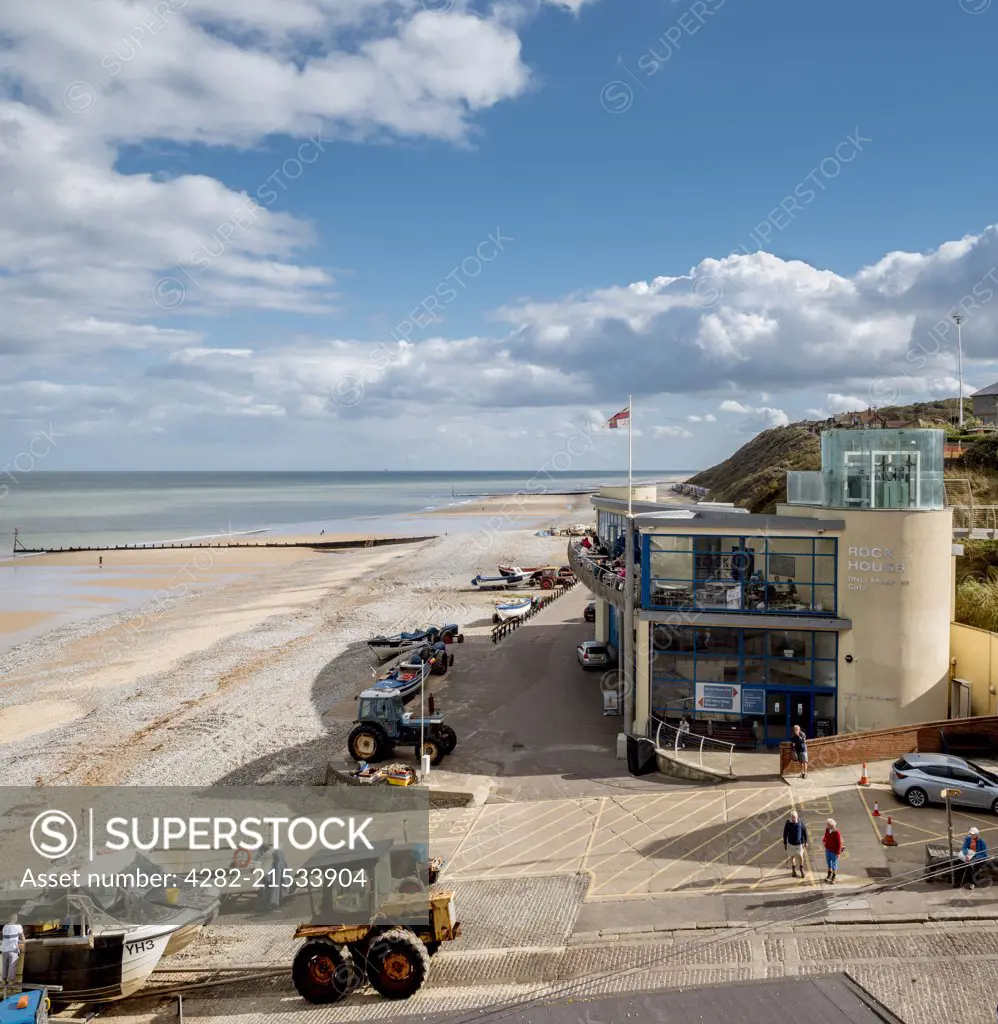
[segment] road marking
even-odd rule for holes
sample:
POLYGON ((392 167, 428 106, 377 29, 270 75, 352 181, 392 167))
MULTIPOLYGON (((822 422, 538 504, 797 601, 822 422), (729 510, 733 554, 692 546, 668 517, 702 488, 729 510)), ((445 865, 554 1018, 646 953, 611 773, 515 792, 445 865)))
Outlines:
MULTIPOLYGON (((691 855, 710 845, 738 827, 737 823, 717 834, 687 853, 681 860, 688 860, 691 855)), ((674 862, 660 868, 645 880, 645 886, 649 885, 656 878, 674 866, 674 862)), ((747 800, 756 795, 763 790, 752 790, 747 797, 731 807, 726 809, 726 814, 743 805, 747 800)), ((628 894, 633 893, 637 891, 641 883, 625 892, 628 894)), ((698 871, 695 871, 689 875, 685 881, 689 882, 698 871)), ((763 810, 768 810, 770 805, 767 805, 763 810)), ((673 891, 680 887, 672 886, 673 891)))

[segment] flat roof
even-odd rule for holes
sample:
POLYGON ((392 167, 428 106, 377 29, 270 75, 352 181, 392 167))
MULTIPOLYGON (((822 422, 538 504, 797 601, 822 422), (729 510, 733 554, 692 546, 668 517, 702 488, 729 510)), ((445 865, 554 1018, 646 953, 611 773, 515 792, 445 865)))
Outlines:
MULTIPOLYGON (((747 513, 733 514, 729 511, 713 510, 703 510, 683 520, 693 526, 715 528, 732 528, 747 532, 761 534, 787 532, 837 532, 845 530, 845 520, 820 519, 801 516, 772 514, 766 515, 747 513)), ((676 517, 664 516, 660 514, 641 514, 634 517, 639 531, 663 526, 679 521, 676 517)))
MULTIPOLYGON (((493 1006, 479 1012, 492 1024, 661 1024, 702 1024, 706 1021, 728 1024, 759 1024, 763 1022, 784 1020, 812 1024, 906 1024, 845 972, 825 975, 696 987, 650 994, 640 994, 588 1001, 577 998, 539 1006, 536 999, 519 1006, 493 1006)), ((453 1024, 456 1015, 395 1017, 397 1024, 419 1021, 423 1024, 453 1024)), ((474 1023, 477 1011, 464 1011, 463 1018, 474 1023)))

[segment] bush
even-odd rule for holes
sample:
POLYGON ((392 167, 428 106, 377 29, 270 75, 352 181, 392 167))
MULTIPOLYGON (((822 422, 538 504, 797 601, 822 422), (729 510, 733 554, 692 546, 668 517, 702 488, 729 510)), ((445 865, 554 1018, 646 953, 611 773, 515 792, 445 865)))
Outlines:
POLYGON ((998 570, 992 568, 985 573, 966 576, 957 586, 956 597, 956 621, 967 625, 998 633, 998 570))
POLYGON ((966 445, 964 450, 963 465, 971 469, 987 469, 994 470, 998 469, 998 434, 978 437, 966 445))

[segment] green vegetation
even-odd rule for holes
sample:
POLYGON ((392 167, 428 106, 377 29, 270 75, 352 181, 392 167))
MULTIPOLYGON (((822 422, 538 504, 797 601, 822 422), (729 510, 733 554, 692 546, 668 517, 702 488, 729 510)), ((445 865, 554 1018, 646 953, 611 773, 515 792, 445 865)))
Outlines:
POLYGON ((786 501, 786 472, 800 470, 817 470, 821 469, 820 442, 819 437, 805 428, 781 427, 764 431, 741 448, 726 461, 691 478, 688 483, 709 489, 710 500, 734 503, 755 513, 772 513, 777 503, 786 501))
POLYGON ((964 452, 963 465, 968 469, 997 471, 998 467, 998 434, 977 436, 964 444, 964 452))

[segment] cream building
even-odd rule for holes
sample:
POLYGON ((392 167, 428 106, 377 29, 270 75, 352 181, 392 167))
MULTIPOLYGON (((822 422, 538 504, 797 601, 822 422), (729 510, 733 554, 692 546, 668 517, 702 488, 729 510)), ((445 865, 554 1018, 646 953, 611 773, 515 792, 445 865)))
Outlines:
MULTIPOLYGON (((954 566, 951 515, 943 496, 943 431, 926 430, 834 430, 822 434, 822 471, 788 474, 788 501, 770 516, 717 505, 664 505, 634 494, 632 505, 636 551, 634 732, 647 734, 655 720, 684 716, 750 726, 760 741, 771 745, 787 739, 796 723, 812 736, 947 718, 954 566)), ((625 581, 592 583, 597 599, 597 637, 622 647, 625 581)), ((599 538, 612 557, 622 553, 627 521, 627 497, 625 493, 595 497, 599 538)))

